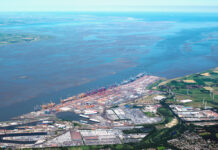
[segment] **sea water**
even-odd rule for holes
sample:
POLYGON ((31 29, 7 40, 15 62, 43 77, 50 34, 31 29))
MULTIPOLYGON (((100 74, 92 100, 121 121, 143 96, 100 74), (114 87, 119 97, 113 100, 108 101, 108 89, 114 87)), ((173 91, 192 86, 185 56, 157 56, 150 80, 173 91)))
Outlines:
POLYGON ((32 111, 35 105, 45 104, 52 101, 58 103, 60 99, 101 87, 117 83, 143 72, 161 77, 172 78, 181 76, 206 70, 218 66, 218 14, 190 13, 102 13, 78 13, 0 13, 0 33, 23 34, 29 34, 50 37, 33 42, 26 42, 4 45, 0 45, 0 120, 7 120, 13 117, 32 111))

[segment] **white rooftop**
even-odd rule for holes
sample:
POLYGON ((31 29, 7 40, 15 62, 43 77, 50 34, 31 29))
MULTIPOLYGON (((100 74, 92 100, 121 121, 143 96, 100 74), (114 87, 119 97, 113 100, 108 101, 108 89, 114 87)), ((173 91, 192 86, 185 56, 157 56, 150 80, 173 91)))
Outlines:
POLYGON ((159 95, 153 98, 155 100, 162 100, 166 98, 166 97, 162 95, 159 95))

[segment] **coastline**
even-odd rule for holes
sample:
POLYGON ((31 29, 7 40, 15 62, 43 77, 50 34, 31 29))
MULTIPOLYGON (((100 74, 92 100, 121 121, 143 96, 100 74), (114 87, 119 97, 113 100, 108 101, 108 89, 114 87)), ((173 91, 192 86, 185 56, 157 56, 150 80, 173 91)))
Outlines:
MULTIPOLYGON (((115 81, 121 82, 129 77, 127 75, 124 71, 123 75, 122 73, 118 76, 114 75, 110 76, 94 81, 88 83, 80 86, 64 89, 60 91, 41 95, 34 98, 7 106, 0 109, 0 121, 6 121, 10 120, 10 119, 30 112, 34 110, 34 108, 36 105, 40 105, 51 102, 51 100, 56 103, 58 103, 59 102, 61 97, 63 98, 67 98, 67 96, 72 95, 76 95, 85 91, 89 91, 86 89, 96 89, 104 86, 108 86, 112 84, 110 83, 118 83, 115 81), (7 111, 9 110, 14 110, 12 111, 7 111)), ((202 69, 197 71, 193 71, 190 73, 183 73, 181 76, 181 73, 173 75, 174 76, 163 75, 168 79, 178 78, 186 75, 195 73, 207 70, 207 69, 202 68, 202 69)), ((155 76, 159 76, 163 73, 161 72, 159 73, 153 73, 151 74, 155 76)))
MULTIPOLYGON (((142 87, 144 91, 145 89, 143 88, 145 85, 145 88, 151 84, 159 80, 160 78, 155 76, 145 75, 145 73, 141 73, 137 75, 137 76, 129 78, 128 80, 125 80, 119 84, 115 84, 107 87, 103 87, 98 89, 92 90, 88 92, 84 93, 80 93, 76 95, 73 95, 64 99, 62 99, 56 104, 52 102, 45 105, 46 104, 41 105, 42 108, 41 109, 36 111, 36 112, 41 111, 45 112, 46 111, 50 112, 48 113, 53 113, 55 114, 59 112, 72 111, 72 110, 68 108, 68 107, 74 103, 80 103, 78 102, 87 103, 92 103, 93 99, 98 101, 98 98, 101 102, 99 103, 102 103, 102 100, 109 96, 109 97, 114 94, 116 95, 120 95, 121 94, 120 91, 122 88, 127 88, 129 89, 130 87, 142 90, 142 87)), ((104 104, 96 104, 96 106, 98 105, 102 106, 105 105, 106 107, 110 107, 113 103, 106 103, 104 104)), ((14 117, 17 119, 21 119, 22 117, 27 115, 33 113, 33 109, 32 111, 26 114, 20 116, 14 117)), ((76 114, 80 114, 81 111, 79 109, 78 112, 76 112, 76 114)), ((72 109, 75 109, 74 107, 78 107, 77 108, 80 106, 72 106, 72 109)), ((84 111, 85 110, 89 107, 84 107, 84 111)), ((83 106, 81 105, 80 105, 81 107, 83 106)), ((74 110, 75 113, 76 110, 74 110)))

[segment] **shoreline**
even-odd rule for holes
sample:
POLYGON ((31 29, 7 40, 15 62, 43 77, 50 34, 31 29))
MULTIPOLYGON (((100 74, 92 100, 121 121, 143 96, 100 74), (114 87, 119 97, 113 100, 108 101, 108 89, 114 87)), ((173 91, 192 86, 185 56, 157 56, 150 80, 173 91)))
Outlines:
MULTIPOLYGON (((96 85, 96 81, 91 82, 87 84, 81 85, 81 86, 64 89, 60 91, 56 92, 53 92, 48 94, 44 94, 33 98, 28 100, 17 103, 4 107, 1 108, 2 112, 2 113, 7 112, 7 117, 3 115, 0 119, 0 122, 12 120, 10 119, 30 112, 34 110, 34 106, 39 105, 40 105, 51 102, 50 99, 53 99, 55 103, 56 102, 59 102, 60 97, 66 97, 63 95, 69 95, 69 93, 73 93, 73 95, 84 92, 85 91, 80 89, 89 89, 93 87, 100 87, 107 85, 111 85, 110 82, 115 83, 116 83, 114 80, 114 76, 108 76, 108 77, 98 80, 97 84, 96 85), (15 114, 12 112, 8 111, 8 109, 12 109, 17 112, 15 114), (22 109, 20 108, 23 108, 23 105, 29 106, 28 108, 22 109), (15 115, 17 114, 19 114, 20 115, 15 115), (106 81, 108 82, 105 82, 106 81), (74 89, 76 90, 73 90, 74 89)), ((201 72, 201 69, 200 71, 196 71, 188 74, 187 73, 184 75, 178 75, 175 77, 169 78, 171 77, 161 77, 159 78, 172 79, 177 78, 191 74, 201 72)), ((123 81, 122 79, 116 77, 115 79, 118 80, 123 81)), ((153 75, 158 76, 159 73, 156 73, 153 75)), ((126 76, 125 74, 124 72, 124 76, 126 76)), ((205 70, 209 70, 207 69, 205 69, 205 70)), ((212 68, 208 68, 210 69, 212 68)), ((204 72, 204 68, 203 70, 204 72)), ((97 88, 93 88, 95 89, 97 88)))
MULTIPOLYGON (((64 112, 69 111, 69 108, 64 108, 75 102, 82 101, 88 102, 87 103, 93 99, 96 99, 96 97, 100 97, 101 98, 108 95, 113 94, 114 91, 115 93, 123 87, 129 87, 132 83, 134 87, 138 86, 133 83, 138 82, 136 83, 140 82, 146 79, 147 83, 148 82, 150 83, 145 86, 146 88, 151 84, 161 79, 160 77, 148 75, 145 75, 145 73, 141 73, 134 77, 130 77, 129 79, 125 80, 119 84, 115 84, 111 86, 104 87, 86 92, 87 93, 80 93, 76 95, 73 95, 64 99, 60 100, 60 102, 56 104, 54 102, 48 103, 46 106, 45 104, 41 105, 41 109, 36 110, 37 113, 39 111, 48 111, 49 113, 53 113, 55 114, 59 112, 64 112), (109 92, 108 94, 104 95, 104 94, 108 92, 109 92), (62 109, 62 110, 59 109, 63 108, 62 109)), ((21 115, 16 117, 11 118, 11 120, 16 120, 21 118, 19 117, 25 116, 34 112, 35 110, 33 110, 32 111, 26 114, 21 115)), ((81 113, 75 112, 76 114, 80 114, 81 113)), ((91 105, 90 108, 92 108, 91 105)), ((146 90, 145 88, 144 90, 146 90)))

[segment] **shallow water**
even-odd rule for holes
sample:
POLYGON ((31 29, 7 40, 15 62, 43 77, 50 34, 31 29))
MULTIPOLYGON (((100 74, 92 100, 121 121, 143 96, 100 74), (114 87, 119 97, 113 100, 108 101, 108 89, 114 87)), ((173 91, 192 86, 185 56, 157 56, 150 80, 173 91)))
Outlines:
POLYGON ((49 36, 51 38, 29 43, 20 43, 8 45, 0 45, 0 120, 7 120, 12 117, 31 111, 35 105, 40 104, 47 103, 51 101, 58 102, 60 98, 64 98, 75 94, 119 82, 132 76, 144 71, 154 75, 170 78, 181 76, 192 73, 203 71, 210 68, 216 67, 218 63, 218 14, 203 14, 199 13, 195 14, 179 13, 170 14, 166 13, 97 13, 30 13, 26 14, 0 13, 0 33, 29 33, 44 36, 49 36))

